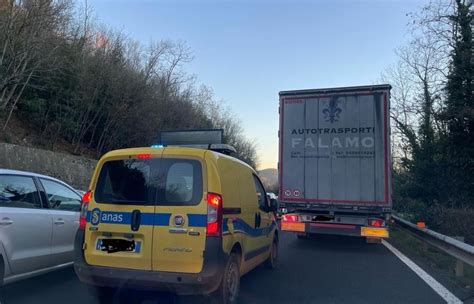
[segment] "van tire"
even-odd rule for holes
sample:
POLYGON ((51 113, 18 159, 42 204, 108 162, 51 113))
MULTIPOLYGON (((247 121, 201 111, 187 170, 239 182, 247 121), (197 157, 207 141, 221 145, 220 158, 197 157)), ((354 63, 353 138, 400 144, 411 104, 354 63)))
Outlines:
POLYGON ((237 303, 240 285, 240 271, 239 258, 237 254, 233 253, 232 252, 227 262, 222 280, 218 289, 210 295, 210 303, 215 304, 233 304, 237 303))
POLYGON ((277 267, 278 257, 278 240, 276 236, 275 236, 270 249, 270 254, 266 261, 264 263, 265 268, 270 269, 274 269, 277 267))

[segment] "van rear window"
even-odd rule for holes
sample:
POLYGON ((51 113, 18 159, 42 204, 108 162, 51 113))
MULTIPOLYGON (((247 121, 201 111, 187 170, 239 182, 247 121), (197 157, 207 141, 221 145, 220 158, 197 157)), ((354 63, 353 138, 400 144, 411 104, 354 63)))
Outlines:
POLYGON ((112 204, 137 205, 193 205, 197 204, 201 201, 203 193, 202 170, 200 162, 195 160, 173 159, 128 159, 126 160, 117 160, 105 162, 101 170, 96 186, 94 197, 97 203, 112 204))

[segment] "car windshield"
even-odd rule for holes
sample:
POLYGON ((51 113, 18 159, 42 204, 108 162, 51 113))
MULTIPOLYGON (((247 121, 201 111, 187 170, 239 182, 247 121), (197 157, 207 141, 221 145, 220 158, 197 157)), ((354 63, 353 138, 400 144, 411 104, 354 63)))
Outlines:
POLYGON ((260 303, 277 304, 300 303, 474 303, 474 0, 10 0, 0 0, 0 304, 59 303, 260 303))

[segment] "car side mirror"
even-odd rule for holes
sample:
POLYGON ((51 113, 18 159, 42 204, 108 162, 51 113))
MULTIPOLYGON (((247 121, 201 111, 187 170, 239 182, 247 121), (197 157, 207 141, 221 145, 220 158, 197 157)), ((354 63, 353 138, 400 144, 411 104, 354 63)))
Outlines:
POLYGON ((278 209, 278 203, 277 199, 270 199, 270 210, 274 212, 276 212, 278 209))

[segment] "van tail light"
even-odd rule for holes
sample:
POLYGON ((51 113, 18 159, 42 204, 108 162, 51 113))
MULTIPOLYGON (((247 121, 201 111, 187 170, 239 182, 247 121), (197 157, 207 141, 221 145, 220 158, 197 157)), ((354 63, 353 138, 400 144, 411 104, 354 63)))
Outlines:
POLYGON ((149 153, 144 153, 140 154, 137 154, 137 158, 140 159, 149 159, 151 158, 151 154, 149 153))
POLYGON ((89 204, 90 199, 91 195, 91 191, 87 191, 83 196, 81 202, 81 206, 79 222, 79 229, 81 230, 85 230, 86 225, 87 221, 87 215, 89 204))
POLYGON ((289 222, 299 222, 299 216, 296 214, 284 214, 282 217, 282 221, 289 222))
POLYGON ((383 221, 379 219, 370 219, 369 221, 369 225, 373 227, 382 227, 383 223, 383 221))
POLYGON ((222 199, 221 195, 213 193, 207 193, 207 217, 206 236, 221 236, 222 216, 222 199))

